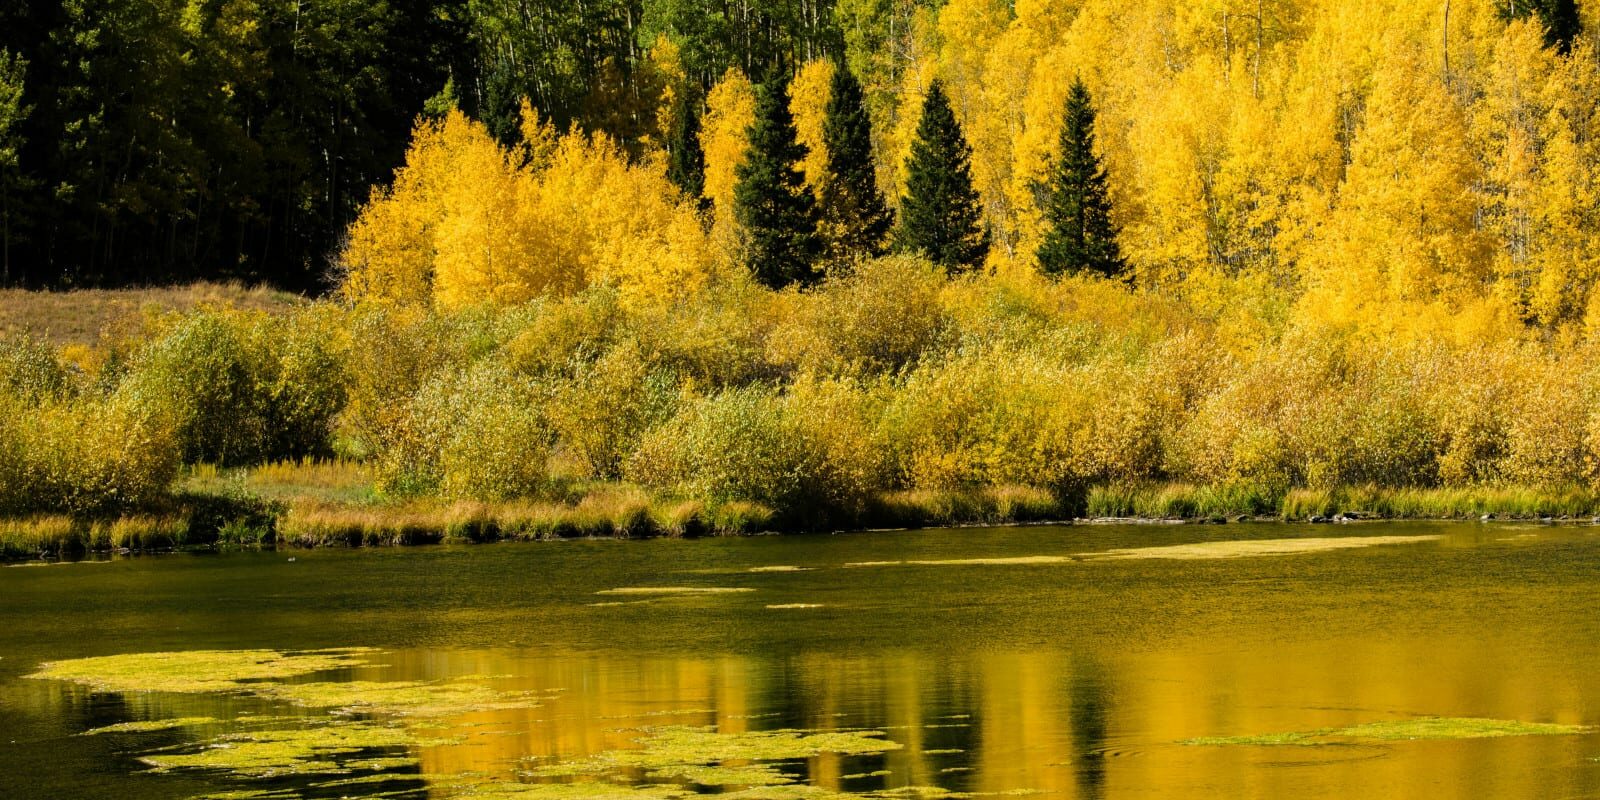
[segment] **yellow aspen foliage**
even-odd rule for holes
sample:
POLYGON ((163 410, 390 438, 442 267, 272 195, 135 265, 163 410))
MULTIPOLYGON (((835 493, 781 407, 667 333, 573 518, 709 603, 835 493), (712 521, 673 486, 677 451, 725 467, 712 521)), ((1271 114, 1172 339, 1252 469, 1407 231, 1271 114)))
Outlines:
POLYGON ((391 189, 377 194, 352 227, 350 243, 341 259, 347 276, 344 291, 349 299, 396 303, 432 301, 447 307, 518 304, 546 294, 566 294, 591 285, 610 285, 632 300, 656 301, 700 290, 713 274, 712 253, 694 208, 682 201, 657 161, 635 164, 609 138, 575 132, 559 135, 525 106, 522 145, 509 149, 497 143, 483 126, 454 111, 441 121, 420 123, 406 162, 391 189))
POLYGON ((386 302, 414 302, 433 296, 450 305, 474 302, 514 302, 528 297, 538 288, 524 272, 537 231, 523 209, 529 178, 482 126, 454 109, 443 120, 419 122, 406 162, 389 191, 378 192, 353 225, 340 263, 346 276, 344 291, 352 299, 386 302))
POLYGON ((681 47, 668 36, 661 34, 651 45, 648 52, 648 60, 652 70, 661 77, 662 83, 660 100, 656 113, 655 125, 659 131, 669 131, 672 123, 672 115, 678 94, 682 89, 687 79, 682 64, 681 47))
POLYGON ((1496 293, 1522 317, 1550 325, 1578 318, 1597 273, 1595 224, 1600 218, 1597 202, 1595 134, 1591 111, 1600 95, 1592 68, 1587 67, 1588 44, 1582 44, 1572 58, 1564 58, 1543 46, 1543 32, 1535 25, 1517 21, 1500 38, 1482 96, 1472 105, 1474 145, 1485 161, 1482 191, 1484 226, 1495 242, 1496 293))
POLYGON ((1374 88, 1365 108, 1365 121, 1352 147, 1351 161, 1331 223, 1333 230, 1317 254, 1312 279, 1316 287, 1332 291, 1338 304, 1348 309, 1356 303, 1385 299, 1426 301, 1445 296, 1473 297, 1482 292, 1490 278, 1484 242, 1474 226, 1478 206, 1472 190, 1480 175, 1467 141, 1467 127, 1460 108, 1416 52, 1401 52, 1388 59, 1374 77, 1374 88))
POLYGON ((911 15, 910 26, 911 30, 907 37, 905 62, 898 91, 899 103, 898 113, 885 137, 883 152, 879 156, 881 165, 887 173, 889 190, 885 193, 891 203, 898 203, 905 190, 906 168, 927 90, 940 71, 938 48, 938 15, 928 8, 919 6, 911 15))
POLYGON ((755 89, 749 79, 736 69, 730 69, 707 95, 707 111, 703 120, 700 139, 705 158, 705 195, 714 205, 718 227, 727 228, 736 224, 733 215, 733 202, 737 168, 743 162, 748 144, 748 130, 755 120, 755 89))
POLYGON ((1010 0, 953 0, 943 8, 939 16, 940 70, 964 135, 973 150, 971 162, 974 184, 983 202, 994 242, 1001 253, 1012 251, 1013 211, 1006 189, 1010 181, 1013 141, 1021 128, 1021 99, 1025 95, 1029 68, 1035 56, 1026 45, 1026 35, 1008 36, 1014 25, 1010 0))
POLYGON ((798 72, 790 84, 791 109, 799 143, 807 148, 808 153, 802 164, 807 184, 814 192, 819 190, 826 175, 828 158, 823 131, 834 68, 831 60, 817 59, 806 63, 798 72))
POLYGON ((1124 232, 1123 240, 1138 267, 1140 280, 1149 285, 1171 285, 1182 281, 1191 271, 1216 262, 1218 253, 1218 232, 1216 182, 1224 154, 1227 113, 1227 94, 1220 68, 1204 56, 1202 63, 1178 75, 1165 92, 1148 99, 1152 110, 1130 134, 1129 146, 1139 166, 1144 200, 1142 218, 1124 232))
POLYGON ((536 176, 530 211, 542 224, 544 251, 536 255, 544 263, 564 265, 562 272, 573 280, 573 286, 615 285, 625 298, 655 302, 699 291, 712 276, 711 252, 693 206, 681 200, 660 163, 631 164, 618 145, 601 135, 587 136, 575 132, 562 137, 547 167, 536 176))

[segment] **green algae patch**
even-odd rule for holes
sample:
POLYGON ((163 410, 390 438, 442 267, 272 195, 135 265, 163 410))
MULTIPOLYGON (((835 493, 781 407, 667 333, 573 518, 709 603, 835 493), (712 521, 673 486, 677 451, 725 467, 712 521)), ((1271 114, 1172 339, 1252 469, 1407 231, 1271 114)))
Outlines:
POLYGON ((753 592, 753 588, 731 587, 700 587, 678 586, 664 586, 660 587, 626 587, 597 591, 596 595, 617 596, 686 596, 731 594, 753 592))
POLYGON ((1102 553, 1085 555, 1085 558, 1112 560, 1148 559, 1193 560, 1208 560, 1303 554, 1390 545, 1436 542, 1444 538, 1438 534, 1409 536, 1337 537, 1203 542, 1190 544, 1110 550, 1102 553))
POLYGON ((528 774, 537 778, 610 775, 645 769, 653 778, 672 778, 710 786, 776 786, 790 783, 795 779, 762 762, 779 762, 806 759, 826 753, 849 755, 879 754, 901 748, 901 744, 884 739, 881 731, 820 732, 795 730, 724 733, 705 727, 670 726, 642 730, 643 736, 635 740, 637 748, 611 750, 577 760, 530 769, 528 774))
POLYGON ((438 789, 442 797, 478 800, 672 800, 694 794, 687 789, 674 785, 635 786, 618 784, 590 782, 580 783, 521 783, 499 781, 461 784, 431 788, 438 789))
POLYGON ((1343 728, 1327 728, 1305 731, 1233 737, 1206 737, 1184 740, 1179 744, 1205 746, 1242 745, 1273 746, 1312 746, 1367 741, 1445 740, 1496 738, 1519 736, 1574 735, 1592 732, 1593 728, 1586 726, 1475 718, 1424 717, 1416 719, 1372 722, 1343 728))
POLYGON ((780 772, 775 766, 767 765, 735 766, 712 766, 692 764, 679 764, 651 770, 649 777, 655 780, 682 780, 705 786, 755 786, 793 783, 799 776, 780 772))
POLYGON ((221 721, 210 717, 185 717, 171 719, 135 721, 99 727, 85 731, 79 735, 88 736, 106 734, 141 733, 165 731, 184 728, 221 724, 221 721))
POLYGON ((824 787, 802 784, 790 784, 786 785, 760 786, 733 792, 717 794, 717 800, 858 800, 869 795, 861 793, 838 792, 824 787))
POLYGON ((354 770, 345 758, 376 750, 402 748, 415 744, 416 740, 403 729, 369 724, 332 724, 301 729, 262 731, 230 734, 211 740, 199 752, 184 754, 151 754, 139 758, 156 772, 183 770, 217 771, 244 778, 269 778, 290 775, 344 774, 354 770))
POLYGON ((845 567, 854 568, 895 566, 1010 566, 1055 565, 1072 563, 1081 559, 1077 557, 1060 555, 1035 555, 1030 556, 927 560, 877 561, 845 563, 845 567))
POLYGON ((706 728, 675 726, 650 730, 645 737, 637 740, 643 747, 638 750, 611 751, 624 760, 631 760, 640 766, 652 766, 652 762, 664 764, 705 764, 728 761, 778 761, 808 758, 825 753, 844 755, 877 754, 900 749, 902 745, 885 739, 881 731, 818 732, 795 730, 782 730, 763 732, 722 733, 706 728))
POLYGON ((255 789, 253 790, 233 790, 196 796, 193 800, 298 800, 302 797, 299 793, 292 790, 280 789, 255 789))
POLYGON ((534 708, 541 705, 537 696, 523 692, 503 692, 475 683, 381 682, 354 681, 290 684, 267 684, 251 687, 260 695, 302 707, 332 709, 345 714, 362 713, 428 719, 439 719, 480 711, 534 708))
POLYGON ((193 693, 228 693, 250 688, 250 683, 303 676, 323 671, 364 665, 368 663, 363 656, 374 651, 356 648, 299 652, 264 650, 162 652, 96 657, 45 663, 27 678, 60 680, 80 684, 100 692, 137 693, 148 692, 193 693))

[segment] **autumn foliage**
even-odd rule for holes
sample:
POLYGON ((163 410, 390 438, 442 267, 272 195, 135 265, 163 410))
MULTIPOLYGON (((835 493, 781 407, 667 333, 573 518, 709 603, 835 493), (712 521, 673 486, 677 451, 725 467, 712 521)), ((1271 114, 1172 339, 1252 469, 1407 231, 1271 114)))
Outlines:
MULTIPOLYGON (((1600 115, 1600 53, 1586 33, 1555 47, 1537 17, 1507 18, 1485 3, 1442 8, 1388 0, 1085 0, 950 0, 937 8, 897 3, 888 33, 896 60, 859 52, 799 66, 792 84, 793 163, 820 204, 829 201, 827 94, 839 68, 856 69, 870 125, 852 123, 869 145, 878 192, 901 212, 922 183, 907 167, 928 96, 941 97, 968 145, 976 222, 990 245, 982 263, 955 275, 915 253, 828 255, 811 286, 768 289, 750 275, 738 203, 760 96, 749 78, 733 69, 710 86, 698 121, 706 204, 678 190, 657 147, 632 152, 601 134, 555 130, 528 107, 509 143, 458 110, 419 122, 405 164, 350 226, 339 296, 303 317, 316 333, 287 341, 270 322, 234 313, 163 325, 72 372, 59 354, 19 345, 0 361, 0 391, 38 422, 0 422, 0 454, 75 442, 73 432, 102 418, 165 445, 164 476, 175 460, 269 458, 330 451, 372 465, 383 497, 567 501, 618 482, 674 503, 761 504, 790 524, 855 524, 908 496, 1036 489, 1076 508, 1119 487, 1191 483, 1259 510, 1311 489, 1529 486, 1564 492, 1600 488, 1600 115), (1106 269, 1039 269, 1040 245, 1086 202, 1061 192, 1069 184, 1091 200, 1106 269), (216 377, 182 355, 204 338, 242 351, 212 371, 239 370, 261 438, 223 424, 216 377)), ((32 456, 25 469, 0 456, 0 503, 16 503, 57 474, 32 456)), ((862 2, 839 4, 868 22, 873 14, 862 2)))

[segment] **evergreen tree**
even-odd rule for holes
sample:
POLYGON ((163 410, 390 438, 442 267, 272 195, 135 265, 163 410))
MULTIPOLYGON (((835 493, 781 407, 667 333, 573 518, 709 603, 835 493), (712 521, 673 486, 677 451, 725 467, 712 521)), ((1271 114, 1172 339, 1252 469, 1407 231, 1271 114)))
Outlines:
POLYGON ((823 130, 827 159, 827 173, 820 191, 825 234, 832 259, 839 260, 854 255, 881 256, 886 250, 886 239, 893 225, 893 216, 877 185, 871 142, 871 122, 865 105, 862 87, 846 65, 841 63, 834 68, 823 130))
POLYGON ((1044 210, 1048 230, 1038 252, 1040 267, 1046 274, 1056 275, 1089 271, 1108 277, 1117 276, 1126 270, 1116 239, 1116 230, 1111 220, 1106 173, 1095 152, 1095 111, 1090 94, 1081 81, 1075 81, 1068 94, 1060 136, 1060 151, 1046 186, 1047 198, 1044 210))
POLYGON ((1500 0, 1499 8, 1501 17, 1508 20, 1536 17, 1544 27, 1546 45, 1556 48, 1562 54, 1567 54, 1581 30, 1581 21, 1575 0, 1500 0))
POLYGON ((31 110, 23 103, 24 77, 28 64, 26 60, 0 47, 0 286, 9 285, 11 278, 11 256, 14 196, 24 185, 21 169, 20 154, 24 143, 20 131, 21 125, 31 110))
POLYGON ((935 262, 953 271, 975 268, 983 263, 990 246, 988 234, 982 225, 982 211, 979 197, 973 185, 970 163, 971 149, 964 137, 940 81, 935 80, 928 91, 908 164, 907 193, 902 199, 897 244, 901 250, 923 253, 935 262))
POLYGON ((671 127, 667 139, 668 158, 667 171, 668 178, 688 197, 702 204, 705 202, 705 156, 700 142, 701 120, 700 98, 692 85, 687 83, 680 87, 675 99, 671 127))
POLYGON ((749 130, 745 161, 736 170, 737 183, 734 194, 735 213, 745 235, 746 263, 760 282, 777 289, 795 283, 810 283, 818 277, 814 265, 820 250, 816 202, 805 182, 801 164, 808 152, 799 142, 791 112, 786 73, 769 78, 757 92, 755 121, 749 130))
POLYGON ((1539 0, 1539 7, 1546 29, 1546 43, 1554 47, 1562 54, 1568 53, 1581 30, 1581 22, 1575 0, 1539 0))

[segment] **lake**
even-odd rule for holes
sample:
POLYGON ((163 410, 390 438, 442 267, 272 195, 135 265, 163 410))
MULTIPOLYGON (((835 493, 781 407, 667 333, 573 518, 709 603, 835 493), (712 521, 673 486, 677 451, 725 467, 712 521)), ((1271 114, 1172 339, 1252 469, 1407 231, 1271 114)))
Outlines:
POLYGON ((191 553, 0 569, 0 798, 524 798, 528 800, 658 800, 712 792, 749 800, 1050 795, 1065 798, 1600 797, 1600 651, 1600 528, 1503 523, 1302 525, 1258 524, 1215 526, 1110 525, 943 530, 701 540, 586 541, 376 550, 191 553))

